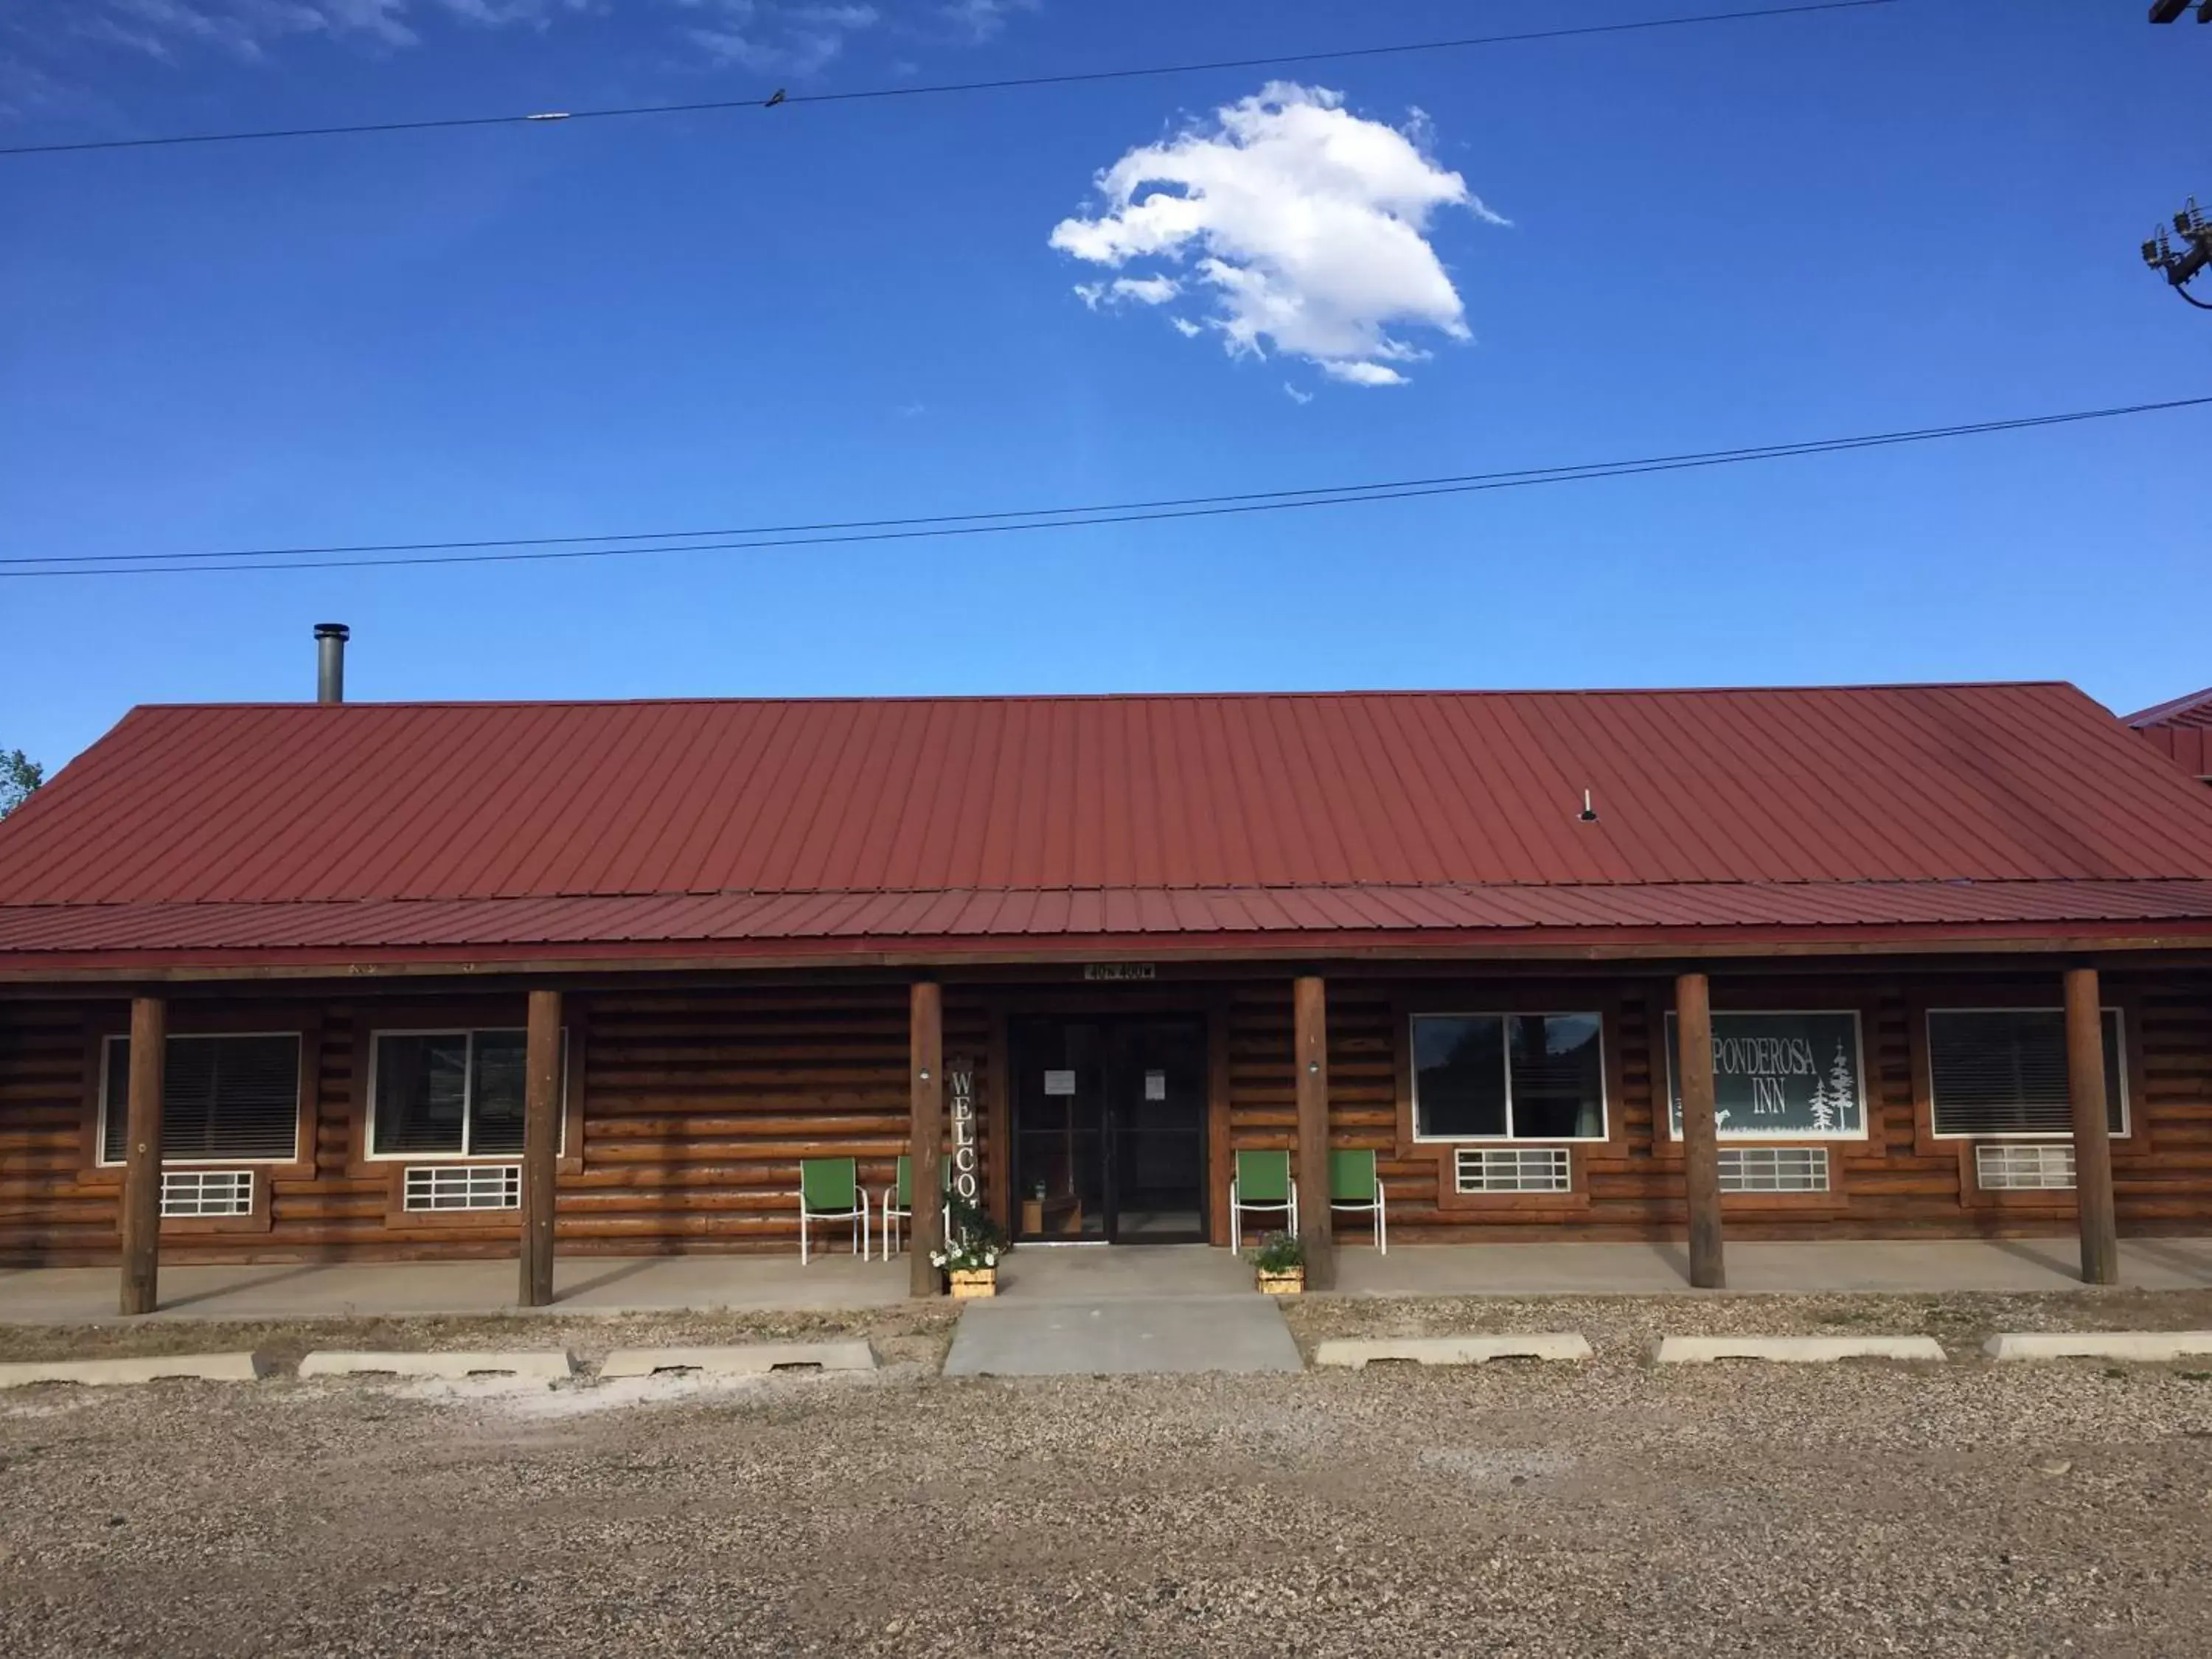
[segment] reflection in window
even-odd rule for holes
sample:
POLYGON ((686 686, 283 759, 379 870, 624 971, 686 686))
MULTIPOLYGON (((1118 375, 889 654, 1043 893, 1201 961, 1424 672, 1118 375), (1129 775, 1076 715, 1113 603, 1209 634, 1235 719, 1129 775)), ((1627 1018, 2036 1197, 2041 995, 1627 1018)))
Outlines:
POLYGON ((1414 1131, 1419 1139, 1603 1139, 1607 1134, 1601 1017, 1594 1012, 1532 1014, 1420 1014, 1412 1021, 1414 1131))

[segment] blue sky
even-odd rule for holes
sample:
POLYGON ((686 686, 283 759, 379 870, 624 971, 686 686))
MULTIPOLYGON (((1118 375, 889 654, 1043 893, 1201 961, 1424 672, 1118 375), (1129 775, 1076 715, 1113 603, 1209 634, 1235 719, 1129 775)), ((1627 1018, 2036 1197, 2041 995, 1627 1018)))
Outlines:
MULTIPOLYGON (((1990 418, 2212 391, 2212 320, 2166 294, 2135 246, 2212 173, 2187 124, 2212 87, 2212 28, 2147 27, 2136 3, 1913 1, 1860 12, 1276 70, 1308 90, 1257 103, 1271 71, 563 125, 0 160, 0 555, 88 554, 757 524, 1166 496, 1575 462, 1990 418), (1093 180, 1142 146, 1206 211, 1162 242, 1093 180), (1269 251, 1302 222, 1328 226, 1323 258, 1286 268, 1269 251)), ((2067 677, 2122 710, 2211 683, 2203 483, 2212 410, 2027 435, 1437 501, 962 542, 462 568, 0 581, 0 743, 59 763, 138 702, 307 696, 316 620, 353 624, 352 693, 368 698, 1638 684, 2067 677)), ((1450 36, 1705 9, 1662 0, 1378 0, 1376 4, 730 0, 24 0, 0 21, 0 143, 886 86, 1450 36)))

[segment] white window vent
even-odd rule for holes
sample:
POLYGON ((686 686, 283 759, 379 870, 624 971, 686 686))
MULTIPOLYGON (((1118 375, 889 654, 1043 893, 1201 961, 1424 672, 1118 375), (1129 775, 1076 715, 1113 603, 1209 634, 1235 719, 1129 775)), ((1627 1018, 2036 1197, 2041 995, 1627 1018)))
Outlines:
POLYGON ((167 1170, 163 1171, 160 1212, 164 1218, 246 1216, 252 1213, 255 1176, 252 1170, 167 1170))
POLYGON ((1455 1153, 1456 1190, 1462 1194, 1532 1192, 1540 1193, 1563 1193, 1571 1191, 1570 1151, 1564 1147, 1526 1148, 1461 1148, 1455 1153))
POLYGON ((408 1212, 514 1210, 520 1206, 521 1171, 520 1164, 454 1164, 414 1166, 405 1170, 403 1206, 408 1212))
POLYGON ((1722 1193, 1826 1193, 1831 1188, 1828 1150, 1816 1147, 1723 1147, 1719 1153, 1719 1187, 1722 1193))
POLYGON ((1987 1144, 1976 1146, 1976 1180, 1982 1190, 2069 1190, 2075 1187, 2075 1153, 2070 1145, 1987 1144))

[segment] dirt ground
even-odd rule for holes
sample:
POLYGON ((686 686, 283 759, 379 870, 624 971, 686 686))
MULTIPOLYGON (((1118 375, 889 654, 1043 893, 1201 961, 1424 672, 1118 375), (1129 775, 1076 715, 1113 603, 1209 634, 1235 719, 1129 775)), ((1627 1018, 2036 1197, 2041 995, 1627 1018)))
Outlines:
MULTIPOLYGON (((2212 1370, 2087 1364, 1652 1368, 1641 1345, 1663 1329, 1935 1329, 1955 1341, 1986 1328, 2188 1322, 2182 1298, 2095 1297, 1617 1299, 1536 1304, 1306 1303, 1291 1314, 1303 1340, 1356 1328, 1583 1328, 1600 1348, 1587 1365, 1182 1378, 957 1380, 933 1375, 948 1319, 933 1308, 857 1317, 890 1363, 872 1377, 780 1376, 720 1388, 680 1379, 542 1388, 367 1381, 28 1390, 0 1395, 0 1650, 9 1654, 783 1653, 1079 1655, 2203 1654, 2212 1622, 2212 1370)), ((527 1322, 539 1344, 821 1334, 839 1322, 786 1319, 732 1331, 728 1322, 527 1322)), ((375 1341, 477 1346, 488 1322, 407 1322, 375 1341)), ((58 1352, 63 1334, 15 1332, 8 1352, 58 1352)))

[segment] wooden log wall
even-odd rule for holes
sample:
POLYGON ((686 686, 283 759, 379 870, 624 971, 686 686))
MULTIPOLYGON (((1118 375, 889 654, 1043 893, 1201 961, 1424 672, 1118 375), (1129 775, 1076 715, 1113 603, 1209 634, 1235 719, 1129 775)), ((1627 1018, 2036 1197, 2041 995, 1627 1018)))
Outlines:
MULTIPOLYGON (((1670 992, 1663 976, 1559 981, 1387 980, 1335 975, 1328 984, 1332 1143, 1376 1150, 1398 1240, 1678 1237, 1685 1220, 1679 1157, 1655 1131, 1663 1061, 1656 1014, 1670 992), (1611 1138, 1576 1148, 1571 1200, 1451 1191, 1449 1148, 1411 1143, 1402 1114, 1406 1001, 1416 995, 1474 1009, 1509 1006, 1509 992, 1560 1008, 1606 1005, 1611 1138)), ((903 984, 799 989, 571 993, 572 1085, 582 1096, 558 1179, 560 1252, 618 1254, 795 1249, 795 1190, 801 1157, 854 1156, 872 1198, 890 1183, 907 1141, 907 1006, 903 984)), ((360 1121, 369 1031, 396 1019, 372 1000, 173 1003, 173 1029, 303 1030, 314 1072, 301 1160, 269 1172, 265 1211, 247 1226, 165 1224, 164 1261, 514 1255, 520 1231, 512 1212, 395 1217, 397 1165, 364 1161, 360 1121)), ((1931 1141, 1916 1098, 1914 1030, 1921 1010, 1987 988, 1893 973, 1765 987, 1774 1006, 1861 1007, 1871 1129, 1865 1143, 1831 1143, 1835 1191, 1811 1200, 1729 1194, 1723 1201, 1731 1237, 2066 1235, 2073 1227, 2070 1194, 1978 1194, 1967 1143, 1931 1141)), ((88 1111, 99 1030, 114 1029, 124 1004, 0 1000, 0 1261, 15 1264, 113 1261, 118 1244, 120 1171, 94 1167, 88 1111)), ((2111 971, 2106 997, 2128 1007, 2133 1135, 2114 1146, 2115 1188, 2122 1233, 2212 1232, 2212 975, 2111 971)), ((1295 1148, 1290 975, 1194 987, 1192 1010, 1218 1009, 1227 1061, 1220 1147, 1295 1148)), ((946 1055, 975 1071, 985 1193, 1005 1152, 990 1131, 1001 1080, 988 1074, 999 992, 953 981, 946 994, 946 1055)), ((2057 1004, 2057 969, 2016 981, 2013 1001, 2057 1004)), ((1216 1240, 1226 1241, 1227 1161, 1211 1170, 1216 1240)), ((1716 1008, 1743 1007, 1753 979, 1717 975, 1716 1008)), ((1346 1218, 1342 1243, 1363 1244, 1364 1223, 1346 1218)), ((1155 1000, 1173 995, 1165 979, 1146 988, 1155 1000)))

